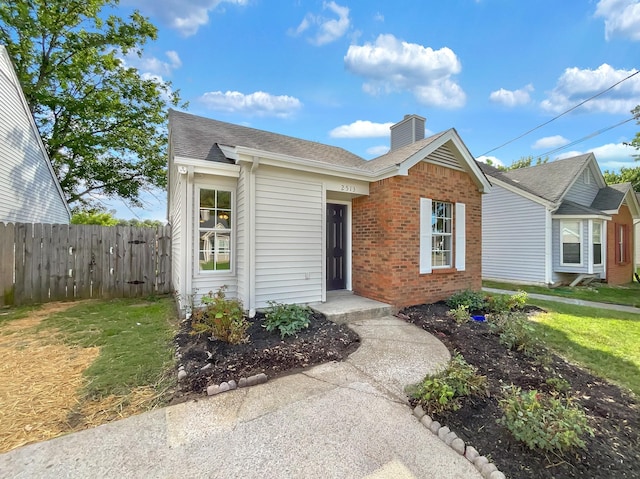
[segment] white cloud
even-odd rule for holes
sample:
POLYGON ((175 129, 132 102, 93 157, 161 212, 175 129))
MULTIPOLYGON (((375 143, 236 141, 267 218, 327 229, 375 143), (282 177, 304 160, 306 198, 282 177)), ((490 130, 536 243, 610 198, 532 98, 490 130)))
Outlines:
POLYGON ((366 153, 375 157, 381 156, 387 153, 390 149, 390 147, 385 145, 378 145, 380 146, 376 146, 370 147, 366 149, 366 153))
POLYGON ((343 36, 347 31, 350 25, 349 12, 349 8, 338 5, 333 1, 323 3, 323 10, 329 10, 339 18, 329 18, 311 13, 308 13, 298 26, 294 29, 289 29, 289 34, 295 36, 299 35, 314 26, 318 27, 309 40, 313 45, 321 46, 332 42, 343 36))
POLYGON ((295 97, 284 95, 276 96, 265 92, 259 91, 246 95, 236 91, 229 91, 225 92, 217 91, 204 93, 199 99, 204 105, 213 110, 240 113, 255 116, 273 116, 282 118, 291 116, 302 107, 302 103, 295 97))
POLYGON ((505 166, 503 162, 501 160, 494 156, 484 156, 484 155, 477 158, 476 159, 477 161, 489 164, 489 160, 490 161, 492 166, 497 167, 501 166, 505 166))
POLYGON ((351 44, 344 58, 346 68, 354 74, 364 77, 366 81, 363 86, 364 92, 374 95, 396 91, 410 91, 421 104, 450 108, 462 107, 467 99, 463 90, 451 77, 461 71, 460 61, 452 50, 446 47, 437 50, 417 44, 401 41, 391 34, 379 35, 374 43, 366 43, 361 46, 351 44))
POLYGON ((376 12, 375 16, 374 14, 374 20, 378 22, 384 22, 385 18, 384 15, 379 12, 376 12))
POLYGON ((502 104, 509 107, 513 107, 526 104, 531 101, 530 93, 534 91, 533 85, 529 84, 522 88, 515 90, 507 90, 502 88, 491 93, 489 97, 490 101, 502 104))
POLYGON ((600 0, 597 5, 595 16, 604 18, 605 28, 605 39, 609 41, 612 37, 619 36, 628 38, 634 41, 640 41, 640 1, 636 0, 600 0))
POLYGON ((584 152, 577 151, 565 152, 558 156, 558 158, 568 158, 590 152, 594 154, 599 165, 602 170, 613 170, 617 171, 622 167, 637 167, 638 165, 633 155, 639 152, 634 148, 621 143, 609 143, 584 152))
POLYGON ((375 123, 365 120, 358 120, 348 125, 342 125, 333 129, 329 133, 330 137, 337 138, 361 138, 384 137, 388 137, 390 134, 390 128, 394 123, 375 123))
POLYGON ((144 14, 158 17, 162 21, 178 31, 184 36, 190 36, 195 34, 201 26, 208 24, 209 20, 209 12, 214 10, 219 6, 225 3, 239 5, 246 5, 249 0, 123 0, 122 4, 130 5, 140 9, 144 14))
MULTIPOLYGON (((548 111, 556 113, 562 112, 606 89, 638 70, 628 70, 621 69, 617 70, 605 63, 594 70, 586 69, 580 69, 576 67, 566 69, 559 79, 554 89, 549 93, 548 98, 541 103, 542 108, 548 111)), ((617 86, 612 90, 597 98, 586 103, 579 108, 584 111, 621 114, 628 113, 640 103, 640 75, 636 75, 617 86)))
POLYGON ((172 72, 174 70, 181 67, 182 63, 177 52, 172 50, 164 53, 168 57, 168 62, 155 57, 148 57, 144 56, 140 57, 134 52, 130 52, 124 56, 119 56, 126 66, 136 68, 143 74, 148 74, 156 76, 169 76, 172 72))
POLYGON ((556 135, 554 136, 546 137, 538 139, 531 147, 533 149, 545 149, 561 147, 571 142, 567 139, 560 135, 556 135))

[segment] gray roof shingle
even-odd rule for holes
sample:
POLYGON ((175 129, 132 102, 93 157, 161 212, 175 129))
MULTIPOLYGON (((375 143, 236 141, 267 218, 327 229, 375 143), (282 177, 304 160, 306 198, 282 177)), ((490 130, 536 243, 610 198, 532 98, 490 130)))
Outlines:
POLYGON ((559 208, 554 212, 555 215, 568 216, 595 215, 601 215, 604 213, 602 211, 596 208, 589 207, 566 200, 561 203, 559 208))
POLYGON ((361 167, 367 161, 360 157, 341 148, 256 129, 210 119, 174 110, 169 110, 169 120, 173 150, 174 155, 204 160, 228 162, 217 145, 240 146, 305 159, 318 161, 338 166, 361 167))
POLYGON ((593 201, 591 207, 599 210, 606 211, 618 210, 623 202, 626 195, 632 188, 632 183, 620 183, 607 186, 607 187, 600 189, 596 197, 593 201))

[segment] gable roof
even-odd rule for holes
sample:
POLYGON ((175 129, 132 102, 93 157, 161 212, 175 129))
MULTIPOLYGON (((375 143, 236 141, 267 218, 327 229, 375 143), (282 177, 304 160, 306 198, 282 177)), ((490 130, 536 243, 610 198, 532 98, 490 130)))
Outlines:
POLYGON ((450 142, 454 144, 459 154, 455 155, 461 163, 460 167, 470 174, 480 191, 490 190, 490 183, 454 129, 450 129, 397 149, 371 160, 366 160, 342 148, 202 117, 169 109, 169 126, 172 155, 185 158, 225 163, 233 163, 235 159, 232 149, 242 150, 246 153, 270 153, 289 161, 306 160, 329 170, 336 169, 362 176, 370 181, 375 181, 380 175, 392 176, 396 174, 405 174, 408 169, 416 163, 423 160, 438 148, 450 142))
POLYGON ((534 194, 547 201, 554 203, 560 201, 573 183, 578 175, 593 158, 592 153, 588 153, 578 156, 524 168, 515 169, 504 172, 502 176, 507 178, 514 184, 534 194))
POLYGON ((629 191, 633 191, 633 187, 631 183, 621 183, 617 184, 614 184, 601 189, 599 191, 591 206, 594 208, 604 211, 617 211, 624 201, 625 197, 629 191))

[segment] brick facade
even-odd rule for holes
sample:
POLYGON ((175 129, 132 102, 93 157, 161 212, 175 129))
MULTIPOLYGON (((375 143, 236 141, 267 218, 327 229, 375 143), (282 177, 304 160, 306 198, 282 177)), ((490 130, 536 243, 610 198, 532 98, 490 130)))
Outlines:
POLYGON ((632 281, 634 269, 632 253, 633 253, 633 236, 634 232, 633 219, 629 209, 626 205, 623 205, 617 214, 612 216, 612 220, 607 222, 607 283, 614 285, 626 284, 632 281), (617 230, 621 224, 626 226, 627 236, 627 241, 624 261, 620 264, 619 257, 616 252, 619 248, 617 241, 618 237, 617 230))
MULTIPOLYGON (((409 170, 409 176, 398 176, 371 183, 369 195, 355 198, 352 204, 352 242, 353 246, 352 261, 353 290, 357 294, 391 304, 397 308, 446 299, 457 291, 467 289, 480 290, 481 284, 481 194, 470 176, 464 172, 424 162, 420 162, 409 170), (460 202, 466 204, 466 258, 465 271, 458 271, 454 268, 443 270, 434 269, 431 274, 419 274, 420 242, 420 198, 456 203, 460 202)), ((455 244, 455 230, 453 236, 455 244)))

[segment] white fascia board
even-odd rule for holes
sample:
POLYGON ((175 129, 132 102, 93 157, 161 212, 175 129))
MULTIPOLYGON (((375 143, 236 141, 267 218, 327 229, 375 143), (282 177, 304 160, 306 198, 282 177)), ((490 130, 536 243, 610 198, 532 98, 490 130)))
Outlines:
POLYGON ((496 185, 500 186, 509 191, 544 206, 549 209, 554 210, 558 208, 557 204, 547 201, 540 197, 519 188, 510 184, 500 180, 492 176, 491 181, 496 185))
POLYGON ((572 219, 599 219, 608 221, 612 219, 611 216, 605 215, 590 214, 576 215, 561 215, 553 214, 551 219, 559 219, 563 220, 572 219))
POLYGON ((408 158, 398 165, 399 170, 399 174, 408 175, 408 171, 419 162, 423 160, 429 155, 448 142, 451 141, 458 151, 459 155, 466 167, 464 170, 471 175, 481 192, 486 193, 491 190, 491 184, 476 163, 475 160, 455 130, 451 129, 442 134, 441 136, 408 158))
POLYGON ((236 147, 234 152, 238 155, 237 162, 253 162, 253 158, 259 158, 260 165, 266 165, 308 172, 334 176, 369 182, 376 181, 389 170, 390 174, 387 176, 394 176, 398 171, 397 167, 393 166, 381 171, 373 173, 351 167, 324 163, 317 161, 244 147, 236 147))
POLYGON ((237 178, 239 177, 240 171, 240 166, 235 164, 229 164, 217 162, 201 160, 178 156, 174 156, 173 162, 176 167, 181 166, 193 167, 193 172, 196 173, 207 174, 237 178))

